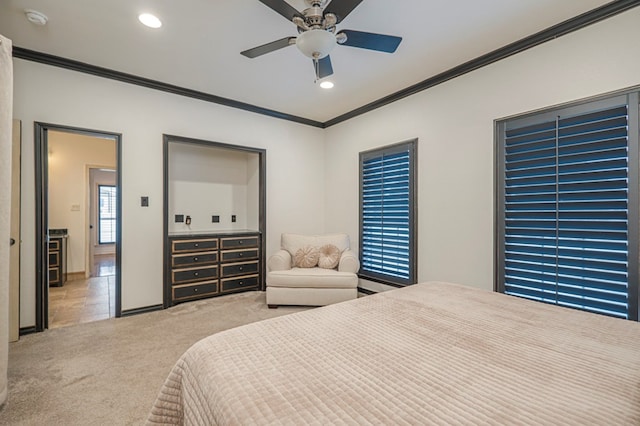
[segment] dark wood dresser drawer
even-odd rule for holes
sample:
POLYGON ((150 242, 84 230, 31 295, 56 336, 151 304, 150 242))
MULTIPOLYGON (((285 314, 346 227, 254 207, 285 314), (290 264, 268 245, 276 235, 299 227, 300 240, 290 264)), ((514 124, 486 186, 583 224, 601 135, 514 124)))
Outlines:
POLYGON ((49 255, 49 267, 56 267, 60 265, 59 260, 60 252, 58 251, 50 251, 48 257, 49 255))
POLYGON ((218 277, 218 266, 207 266, 209 267, 204 267, 181 269, 176 269, 172 270, 172 282, 175 286, 175 284, 186 283, 216 278, 218 277))
POLYGON ((56 286, 60 284, 60 275, 59 273, 60 269, 56 267, 57 268, 49 268, 48 273, 49 271, 49 285, 52 286, 50 285, 56 286))
POLYGON ((253 275, 239 278, 233 278, 221 280, 221 292, 229 292, 238 290, 242 290, 252 288, 257 288, 259 284, 259 275, 253 275))
POLYGON ((259 255, 259 248, 244 250, 246 249, 232 250, 221 251, 221 262, 234 262, 246 260, 250 260, 257 259, 259 255))
POLYGON ((217 250, 212 252, 202 252, 183 254, 176 255, 172 255, 172 267, 204 266, 202 265, 216 264, 218 261, 218 254, 217 250))
POLYGON ((225 264, 221 265, 222 271, 221 276, 226 278, 227 277, 257 273, 259 270, 259 263, 256 261, 252 262, 247 262, 239 263, 225 264))
POLYGON ((214 281, 210 281, 202 282, 197 284, 189 285, 174 286, 172 289, 173 295, 173 300, 181 300, 204 297, 208 295, 215 295, 218 291, 218 281, 216 280, 214 281))
POLYGON ((259 236, 251 236, 249 237, 233 237, 221 238, 221 249, 234 249, 248 247, 258 247, 259 243, 259 236))
POLYGON ((197 251, 203 251, 218 250, 218 238, 213 238, 211 239, 200 239, 178 240, 172 240, 172 253, 192 252, 197 251))

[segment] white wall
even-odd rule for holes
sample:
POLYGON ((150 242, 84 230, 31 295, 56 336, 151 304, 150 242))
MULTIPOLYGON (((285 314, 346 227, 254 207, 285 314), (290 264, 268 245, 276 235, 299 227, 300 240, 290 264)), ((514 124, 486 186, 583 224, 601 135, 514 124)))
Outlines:
POLYGON ((162 185, 162 133, 267 149, 267 216, 266 247, 268 255, 279 248, 279 239, 282 232, 320 233, 324 228, 324 165, 323 130, 200 101, 14 58, 14 118, 22 120, 25 129, 22 144, 22 201, 21 328, 35 325, 35 235, 33 122, 36 121, 113 132, 122 134, 122 309, 127 310, 162 303, 162 185), (140 196, 150 196, 149 207, 140 207, 140 196))
POLYGON ((53 229, 62 228, 68 228, 67 255, 67 273, 85 272, 87 233, 89 228, 87 223, 89 203, 89 185, 87 171, 87 165, 98 165, 115 168, 116 164, 116 146, 114 140, 105 139, 70 133, 50 131, 48 138, 48 174, 49 228, 53 229))
POLYGON ((358 152, 418 137, 418 150, 418 281, 445 280, 488 289, 493 289, 494 189, 494 120, 513 115, 633 86, 640 84, 640 57, 635 46, 640 38, 640 7, 529 50, 338 125, 328 128, 326 134, 326 220, 328 231, 342 230, 358 236, 358 152))
MULTIPOLYGON (((168 202, 169 216, 168 229, 169 233, 199 231, 259 230, 258 221, 248 220, 249 208, 257 209, 258 181, 250 182, 255 188, 249 188, 249 158, 259 156, 255 153, 248 153, 200 145, 173 142, 169 144, 169 193, 168 202), (191 224, 187 226, 186 222, 175 222, 175 214, 191 217, 191 224), (219 215, 220 223, 212 223, 212 215, 219 215), (231 215, 236 215, 236 222, 231 221, 231 215), (249 201, 249 195, 257 199, 249 201)), ((250 162, 253 167, 257 166, 257 162, 250 162)), ((251 219, 258 216, 252 214, 251 219)))

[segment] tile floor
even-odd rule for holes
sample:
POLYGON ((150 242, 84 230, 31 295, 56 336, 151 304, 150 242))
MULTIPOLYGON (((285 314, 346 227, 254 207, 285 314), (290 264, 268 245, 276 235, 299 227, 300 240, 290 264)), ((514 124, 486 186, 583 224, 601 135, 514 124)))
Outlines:
POLYGON ((88 279, 80 279, 66 282, 62 287, 49 287, 49 329, 110 318, 115 316, 115 259, 113 255, 95 256, 94 272, 96 276, 88 279))

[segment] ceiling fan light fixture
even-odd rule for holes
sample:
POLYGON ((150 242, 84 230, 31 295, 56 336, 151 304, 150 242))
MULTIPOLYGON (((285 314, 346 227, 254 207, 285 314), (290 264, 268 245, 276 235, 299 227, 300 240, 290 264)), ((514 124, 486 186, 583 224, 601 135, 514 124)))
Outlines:
POLYGON ((313 59, 321 59, 327 56, 336 45, 336 39, 334 34, 322 29, 312 29, 299 35, 296 40, 296 45, 301 52, 306 56, 313 59))
POLYGON ((162 25, 162 23, 159 18, 158 18, 154 15, 147 13, 143 13, 138 16, 139 21, 144 25, 151 28, 160 28, 162 25))
POLYGON ((315 73, 315 83, 319 83, 323 79, 333 74, 333 66, 329 54, 337 44, 358 48, 388 53, 394 53, 402 40, 402 37, 352 30, 344 30, 337 32, 336 25, 344 20, 363 0, 304 0, 309 7, 301 12, 290 4, 290 0, 258 0, 262 3, 294 24, 299 35, 295 37, 287 37, 240 52, 244 57, 253 58, 296 44, 300 52, 307 57, 311 58, 315 73), (325 9, 326 4, 330 5, 325 9))
POLYGON ((334 83, 330 81, 326 80, 320 83, 320 87, 324 89, 330 89, 334 87, 334 83))

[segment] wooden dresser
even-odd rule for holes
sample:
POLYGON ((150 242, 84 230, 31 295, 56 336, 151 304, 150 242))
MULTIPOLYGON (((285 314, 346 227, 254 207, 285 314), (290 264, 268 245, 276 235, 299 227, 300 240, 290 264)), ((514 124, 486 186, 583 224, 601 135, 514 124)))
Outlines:
POLYGON ((67 239, 68 237, 66 229, 49 229, 48 246, 48 282, 50 287, 58 287, 63 286, 67 279, 67 239))
POLYGON ((166 264, 165 293, 165 306, 171 306, 181 302, 226 294, 234 292, 263 289, 264 266, 260 232, 235 232, 233 233, 207 233, 169 236, 166 264))

